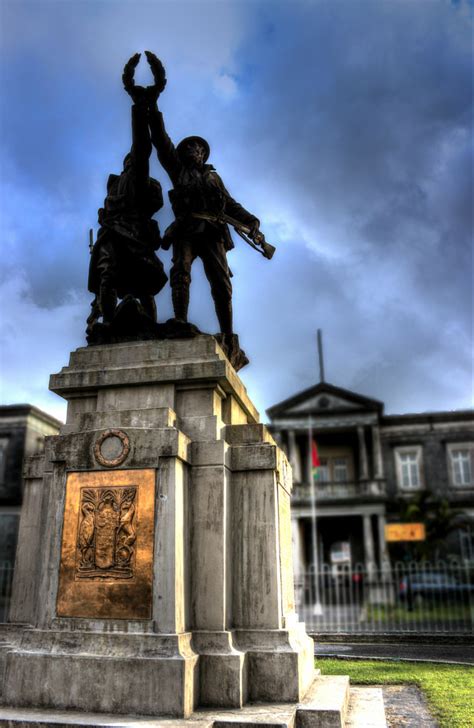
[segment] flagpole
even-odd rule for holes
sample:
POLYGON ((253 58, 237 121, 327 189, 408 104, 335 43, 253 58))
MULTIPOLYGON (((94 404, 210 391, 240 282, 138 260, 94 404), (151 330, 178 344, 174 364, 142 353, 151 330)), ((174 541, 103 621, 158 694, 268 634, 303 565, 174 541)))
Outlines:
POLYGON ((310 472, 311 513, 312 531, 313 560, 314 568, 314 588, 315 601, 313 607, 313 616, 321 616, 323 612, 321 601, 320 602, 318 571, 319 565, 318 558, 317 537, 316 518, 317 514, 316 507, 316 490, 314 480, 313 466, 312 459, 313 445, 312 422, 311 415, 309 415, 308 441, 311 467, 310 472))

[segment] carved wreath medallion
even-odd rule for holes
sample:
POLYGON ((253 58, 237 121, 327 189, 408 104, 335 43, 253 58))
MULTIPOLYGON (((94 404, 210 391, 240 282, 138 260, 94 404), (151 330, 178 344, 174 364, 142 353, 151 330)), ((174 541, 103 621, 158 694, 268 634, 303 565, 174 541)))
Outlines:
POLYGON ((121 465, 126 459, 130 451, 130 441, 128 435, 122 431, 117 429, 108 429, 102 433, 96 441, 94 447, 94 456, 97 462, 102 466, 112 468, 121 465), (103 452, 103 447, 107 440, 109 440, 109 445, 111 437, 120 441, 119 446, 121 445, 121 451, 114 457, 108 457, 103 452))

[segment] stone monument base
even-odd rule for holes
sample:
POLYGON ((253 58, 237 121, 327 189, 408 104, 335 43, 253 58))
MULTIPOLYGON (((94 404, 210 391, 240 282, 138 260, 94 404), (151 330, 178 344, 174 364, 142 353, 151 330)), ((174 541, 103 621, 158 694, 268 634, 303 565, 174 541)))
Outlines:
MULTIPOLYGON (((273 728, 343 728, 347 725, 349 703, 349 680, 346 676, 328 677, 320 676, 316 670, 314 679, 304 699, 300 702, 283 703, 283 702, 248 704, 237 711, 230 709, 198 709, 187 719, 164 717, 147 717, 134 714, 120 716, 113 712, 107 714, 87 712, 20 708, 0 708, 0 718, 5 728, 63 728, 67 726, 78 728, 178 728, 256 728, 261 725, 273 728)), ((386 728, 381 691, 374 702, 374 695, 369 709, 358 715, 360 722, 349 724, 355 728, 386 728)))
MULTIPOLYGON (((139 301, 131 295, 127 295, 119 304, 110 323, 106 324, 99 322, 96 317, 101 315, 96 298, 92 304, 92 313, 88 320, 86 338, 89 345, 112 345, 129 342, 140 342, 150 340, 179 339, 193 338, 197 336, 206 336, 195 325, 172 318, 164 323, 160 323, 153 321, 143 308, 139 301)), ((240 347, 238 335, 217 333, 214 337, 234 369, 238 371, 249 363, 248 357, 240 347)))
POLYGON ((7 728, 201 728, 236 728, 236 724, 244 728, 254 728, 265 726, 276 728, 347 728, 387 728, 382 690, 378 688, 350 688, 348 678, 343 676, 323 677, 316 671, 314 680, 304 700, 299 704, 292 703, 248 704, 238 711, 230 709, 202 709, 195 712, 187 719, 135 716, 137 715, 120 716, 113 714, 21 708, 0 708, 1 725, 7 728))
POLYGON ((4 651, 1 699, 6 706, 188 718, 198 707, 241 708, 249 701, 299 703, 314 680, 313 644, 294 610, 290 515, 291 471, 285 456, 258 420, 258 414, 234 370, 213 336, 196 338, 89 346, 72 352, 69 365, 51 378, 51 389, 68 400, 67 420, 59 436, 47 438, 44 454, 26 462, 25 491, 10 618, 12 623, 26 623, 4 651))
MULTIPOLYGON (((212 336, 184 340, 149 341, 85 347, 72 352, 69 365, 51 378, 50 388, 68 400, 67 421, 58 436, 47 438, 45 453, 26 462, 24 507, 22 512, 10 620, 13 626, 0 653, 0 702, 10 708, 92 712, 117 715, 143 715, 185 719, 206 708, 234 710, 232 722, 247 703, 279 703, 304 726, 312 724, 305 700, 314 704, 314 645, 294 610, 290 511, 291 471, 286 458, 263 425, 237 374, 212 336)), ((216 727, 226 720, 213 718, 216 727)))

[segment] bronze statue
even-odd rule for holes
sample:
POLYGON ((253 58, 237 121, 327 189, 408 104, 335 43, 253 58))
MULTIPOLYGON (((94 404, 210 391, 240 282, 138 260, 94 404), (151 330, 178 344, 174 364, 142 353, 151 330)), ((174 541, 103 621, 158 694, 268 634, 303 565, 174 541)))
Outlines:
POLYGON ((122 79, 125 89, 132 99, 132 149, 124 161, 124 169, 120 176, 110 175, 104 207, 99 213, 100 228, 97 243, 93 246, 89 278, 89 290, 96 294, 88 321, 88 343, 103 343, 133 339, 191 337, 201 332, 187 321, 192 264, 197 257, 201 258, 210 287, 221 332, 215 335, 236 370, 249 363, 233 330, 231 273, 226 255, 234 246, 229 230, 229 224, 253 248, 269 259, 276 249, 267 243, 259 228, 259 220, 231 197, 213 166, 207 163, 210 152, 209 142, 198 136, 185 137, 176 147, 166 132, 162 115, 157 106, 157 99, 166 86, 165 70, 161 62, 153 53, 145 51, 155 82, 147 87, 135 86, 134 73, 141 54, 133 55, 125 66, 122 79), (157 223, 151 218, 163 205, 160 183, 149 177, 149 160, 153 141, 159 160, 174 185, 169 195, 175 218, 161 241, 157 223), (167 251, 172 245, 173 255, 170 277, 174 318, 164 324, 157 323, 154 297, 163 287, 167 279, 162 266, 154 251, 160 246, 167 251), (117 297, 124 299, 117 308, 117 297))
MULTIPOLYGON (((173 261, 170 276, 175 323, 187 325, 192 265, 197 256, 201 258, 210 287, 221 332, 217 337, 234 365, 238 369, 249 361, 239 346, 238 338, 233 331, 231 272, 225 254, 234 247, 227 223, 231 223, 252 246, 260 245, 265 256, 270 258, 273 253, 259 230, 259 220, 232 198, 213 166, 207 163, 210 152, 209 142, 198 136, 185 137, 176 147, 166 132, 162 115, 157 106, 158 94, 151 94, 144 88, 138 92, 149 99, 149 121, 152 141, 157 151, 159 161, 170 177, 173 187, 169 194, 176 220, 166 230, 162 243, 163 249, 173 248, 173 261)), ((154 76, 156 85, 164 89, 166 82, 164 69, 158 58, 147 50, 146 55, 154 76)), ((134 97, 138 90, 133 83, 133 76, 127 75, 126 90, 134 97)))
MULTIPOLYGON (((107 196, 99 213, 99 229, 97 241, 92 250, 89 273, 89 290, 96 295, 88 321, 88 340, 97 343, 104 340, 104 331, 113 323, 116 312, 118 299, 132 298, 140 300, 141 312, 148 316, 151 324, 157 321, 156 307, 154 297, 163 287, 167 280, 162 264, 154 252, 160 247, 161 241, 158 223, 151 217, 164 205, 160 183, 149 176, 149 158, 152 150, 148 121, 149 97, 143 94, 136 94, 132 108, 132 146, 123 163, 123 170, 120 175, 110 174, 107 185, 107 196), (102 325, 96 326, 101 315, 102 325)), ((153 93, 159 93, 154 86, 153 93)))

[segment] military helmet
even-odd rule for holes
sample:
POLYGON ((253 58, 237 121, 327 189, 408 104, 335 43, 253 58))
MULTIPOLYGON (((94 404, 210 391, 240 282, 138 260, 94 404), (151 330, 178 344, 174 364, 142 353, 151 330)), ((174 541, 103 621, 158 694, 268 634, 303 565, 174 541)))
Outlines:
POLYGON ((205 151, 204 162, 206 162, 210 154, 210 147, 207 141, 203 138, 199 136, 190 136, 181 140, 177 146, 176 149, 179 155, 186 144, 190 142, 196 142, 203 146, 205 151))

